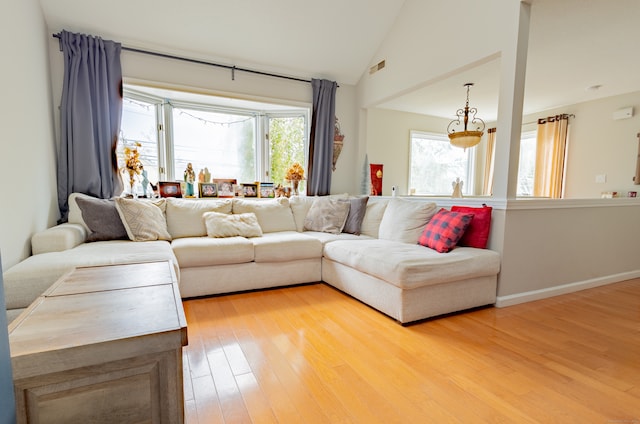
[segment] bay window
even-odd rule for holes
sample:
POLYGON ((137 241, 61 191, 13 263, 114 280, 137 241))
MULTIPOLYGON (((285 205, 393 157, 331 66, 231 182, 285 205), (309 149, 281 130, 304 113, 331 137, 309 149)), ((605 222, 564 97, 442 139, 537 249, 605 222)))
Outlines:
POLYGON ((235 179, 240 183, 269 182, 276 184, 287 184, 283 179, 288 167, 297 162, 305 166, 308 141, 308 124, 309 108, 224 98, 204 95, 195 95, 178 91, 160 90, 137 86, 125 85, 123 113, 118 151, 119 162, 122 166, 123 146, 138 143, 142 162, 151 182, 182 180, 187 164, 191 163, 196 173, 210 174, 212 178, 235 179))

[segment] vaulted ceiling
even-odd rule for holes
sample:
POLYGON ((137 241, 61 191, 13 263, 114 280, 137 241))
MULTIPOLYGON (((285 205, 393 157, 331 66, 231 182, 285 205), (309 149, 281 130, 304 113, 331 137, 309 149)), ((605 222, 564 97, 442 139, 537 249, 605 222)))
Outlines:
MULTIPOLYGON (((107 2, 89 2, 85 0, 40 0, 49 29, 54 32, 64 29, 96 35, 121 42, 125 45, 305 78, 329 78, 344 84, 354 85, 366 74, 379 47, 391 30, 406 0, 231 0, 111 0, 107 2)), ((603 97, 640 90, 640 24, 636 21, 640 13, 640 0, 533 0, 525 98, 525 112, 533 112, 603 97)), ((387 101, 379 106, 449 118, 464 102, 463 82, 476 82, 471 94, 472 105, 485 112, 488 120, 495 118, 499 77, 499 59, 387 101)), ((465 48, 441 42, 427 48, 465 48)), ((441 5, 444 0, 420 0, 441 5)), ((415 30, 428 31, 428 27, 415 30)))

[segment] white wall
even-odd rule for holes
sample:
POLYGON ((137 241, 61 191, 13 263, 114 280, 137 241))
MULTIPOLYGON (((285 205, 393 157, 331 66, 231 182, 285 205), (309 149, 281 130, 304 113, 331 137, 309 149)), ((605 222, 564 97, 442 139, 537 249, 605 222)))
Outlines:
POLYGON ((637 255, 640 250, 640 226, 636 223, 640 212, 640 201, 636 199, 550 200, 532 200, 521 200, 509 205, 506 211, 504 234, 504 245, 499 248, 502 254, 502 264, 498 282, 498 304, 502 306, 533 300, 627 279, 640 277, 640 262, 637 255))
MULTIPOLYGON (((640 191, 640 187, 633 182, 638 154, 638 140, 637 135, 640 130, 640 92, 636 92, 577 104, 542 112, 524 117, 523 122, 536 122, 538 118, 564 113, 574 114, 575 118, 570 118, 570 130, 568 144, 565 195, 566 198, 600 198, 602 191, 616 191, 625 195, 629 191, 640 191), (624 107, 634 107, 634 115, 631 119, 613 120, 612 116, 613 112, 624 107), (607 174, 606 184, 596 183, 594 177, 599 174, 607 174)), ((524 130, 535 129, 536 123, 523 126, 524 130)))
MULTIPOLYGON (((566 177, 565 198, 600 198, 602 191, 616 191, 625 197, 628 191, 640 191, 640 185, 635 185, 632 179, 635 173, 638 150, 638 133, 640 129, 640 92, 626 94, 577 104, 524 116, 522 131, 535 130, 538 118, 565 113, 576 115, 570 121, 566 177), (624 107, 634 107, 634 115, 631 119, 612 120, 612 113, 624 107), (595 183, 596 174, 606 174, 606 184, 595 183)), ((449 120, 435 117, 376 108, 370 108, 365 116, 367 135, 365 145, 371 163, 384 163, 383 195, 390 195, 392 184, 400 188, 399 194, 407 194, 407 186, 409 163, 409 130, 417 130, 444 134, 449 120)), ((476 193, 480 193, 480 185, 483 172, 486 135, 476 149, 476 193)), ((487 128, 496 125, 488 122, 487 128)))
POLYGON ((374 106, 387 99, 438 80, 459 69, 468 67, 470 63, 483 60, 500 52, 501 48, 512 36, 513 19, 519 7, 519 2, 511 0, 485 0, 481 2, 470 0, 427 2, 419 0, 406 0, 392 28, 371 61, 370 66, 386 59, 386 68, 372 75, 364 73, 358 85, 359 105, 365 108, 374 106), (493 25, 478 16, 492 16, 493 25), (437 40, 433 38, 433 34, 438 34, 437 40), (429 31, 420 31, 426 27, 429 31))
POLYGON ((383 164, 383 186, 382 195, 390 196, 392 186, 396 185, 399 195, 408 195, 408 178, 410 151, 410 130, 441 133, 445 130, 449 120, 422 115, 375 108, 369 108, 367 114, 367 130, 366 151, 370 163, 383 164))
POLYGON ((53 225, 57 217, 57 207, 55 159, 56 155, 53 132, 51 92, 47 51, 48 35, 38 0, 25 0, 18 2, 3 2, 0 8, 0 41, 4 59, 0 72, 4 82, 0 114, 3 132, 0 144, 0 179, 3 183, 3 204, 0 210, 0 248, 5 269, 30 255, 30 238, 33 233, 53 225))
MULTIPOLYGON (((15 422, 16 418, 15 413, 15 402, 12 372, 12 367, 10 353, 10 344, 9 344, 7 315, 2 312, 0 315, 0 423, 10 424, 15 422)), ((0 274, 0 312, 5 310, 6 306, 2 274, 0 274)), ((2 268, 2 264, 0 259, 0 271, 2 268)))
MULTIPOLYGON (((309 83, 286 80, 237 71, 233 81, 230 70, 131 52, 122 51, 122 65, 125 81, 136 82, 159 86, 187 89, 193 91, 253 100, 262 100, 279 103, 291 104, 310 107, 312 102, 312 89, 309 83)), ((336 95, 336 114, 340 121, 342 131, 345 136, 344 147, 333 175, 332 184, 332 192, 353 192, 357 187, 354 167, 350 165, 355 159, 357 152, 358 129, 356 111, 356 96, 355 87, 339 83, 336 95)), ((54 104, 58 105, 62 87, 63 59, 55 39, 49 42, 54 100, 54 104)))
MULTIPOLYGON (((410 162, 410 130, 429 132, 440 134, 446 134, 446 129, 450 119, 377 108, 369 108, 366 115, 366 132, 367 136, 365 146, 370 163, 380 163, 384 165, 383 188, 383 195, 391 195, 391 187, 395 185, 398 189, 398 195, 407 195, 409 190, 407 186, 410 162)), ((483 174, 485 151, 485 143, 486 135, 481 143, 476 148, 476 192, 481 193, 481 186, 480 179, 483 174)))

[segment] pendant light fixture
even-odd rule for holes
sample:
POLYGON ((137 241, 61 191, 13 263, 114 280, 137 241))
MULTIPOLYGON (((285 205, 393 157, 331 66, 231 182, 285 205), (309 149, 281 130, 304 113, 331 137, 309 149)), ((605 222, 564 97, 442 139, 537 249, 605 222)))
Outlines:
POLYGON ((477 108, 469 108, 469 88, 475 83, 467 83, 463 85, 467 88, 466 106, 462 109, 458 109, 456 113, 457 118, 450 122, 447 128, 448 136, 452 145, 458 147, 465 149, 476 145, 480 143, 485 125, 484 121, 480 118, 476 118, 477 108), (468 130, 468 126, 477 127, 473 130, 468 130), (471 121, 469 121, 471 115, 471 121))

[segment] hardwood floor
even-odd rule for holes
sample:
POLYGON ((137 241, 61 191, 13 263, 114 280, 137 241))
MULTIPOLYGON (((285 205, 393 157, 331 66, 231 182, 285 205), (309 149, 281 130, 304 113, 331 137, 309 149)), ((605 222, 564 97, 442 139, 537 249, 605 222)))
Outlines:
POLYGON ((439 318, 404 327, 376 311, 326 285, 320 284, 184 301, 190 344, 184 349, 186 422, 190 424, 233 423, 473 423, 485 422, 518 423, 640 423, 640 279, 637 279, 530 303, 504 308, 488 308, 439 318))

